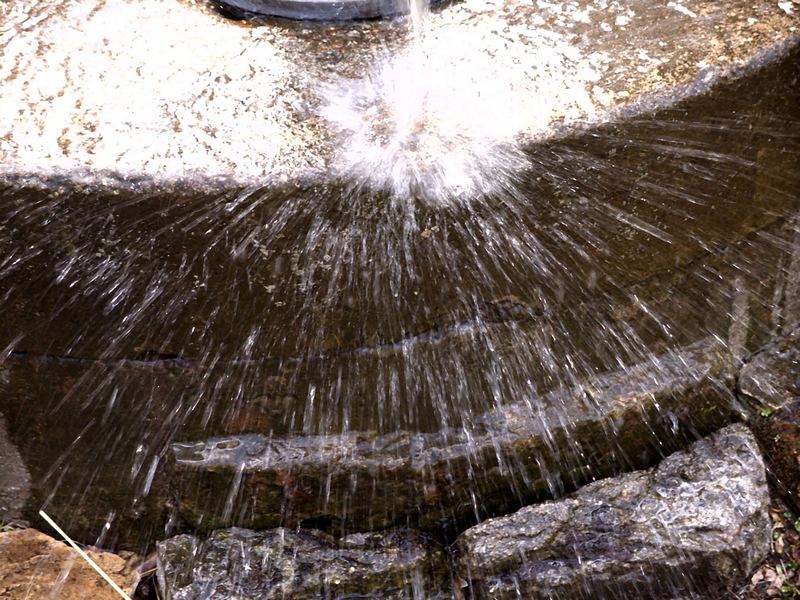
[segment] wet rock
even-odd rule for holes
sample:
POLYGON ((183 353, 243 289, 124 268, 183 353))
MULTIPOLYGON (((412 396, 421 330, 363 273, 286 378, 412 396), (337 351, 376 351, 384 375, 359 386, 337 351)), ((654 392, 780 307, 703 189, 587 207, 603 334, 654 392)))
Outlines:
POLYGON ((524 508, 513 515, 485 521, 463 533, 457 540, 462 578, 468 580, 477 598, 622 598, 686 598, 710 590, 715 594, 747 576, 770 550, 769 498, 763 462, 753 435, 743 425, 733 425, 666 458, 655 469, 634 472, 590 484, 567 498, 524 508))
MULTIPOLYGON (((25 529, 0 533, 0 598, 58 598, 62 600, 119 600, 118 593, 105 582, 79 554, 67 545, 33 529, 25 529)), ((128 560, 115 554, 89 550, 88 554, 126 593, 131 594, 138 581, 138 575, 128 560)))
POLYGON ((755 404, 756 412, 764 408, 767 412, 778 409, 800 397, 800 328, 785 337, 771 344, 750 358, 741 370, 738 383, 739 392, 755 404))
MULTIPOLYGON (((357 469, 352 493, 346 472, 334 473, 332 502, 318 490, 330 467, 306 461, 263 485, 277 493, 257 518, 274 525, 282 519, 278 501, 290 496, 297 517, 347 513, 347 494, 360 496, 350 520, 380 524, 404 518, 409 505, 428 519, 473 512, 472 491, 493 511, 539 490, 558 491, 625 463, 646 464, 676 444, 671 423, 711 427, 703 399, 680 410, 699 414, 674 419, 649 406, 623 443, 581 441, 601 431, 593 425, 572 426, 574 414, 556 398, 546 420, 558 439, 542 434, 529 444, 479 421, 477 465, 491 465, 476 491, 458 482, 471 480, 471 440, 452 423, 463 415, 468 427, 496 405, 540 397, 553 388, 727 330, 731 272, 767 282, 780 260, 727 254, 733 242, 749 245, 764 225, 796 208, 798 119, 797 50, 791 53, 793 19, 767 1, 731 0, 724 9, 698 0, 682 3, 694 18, 658 2, 595 6, 590 16, 575 3, 542 8, 529 3, 452 3, 430 18, 428 81, 434 84, 421 129, 405 127, 405 101, 391 115, 394 58, 405 58, 410 42, 405 23, 385 21, 329 29, 273 22, 250 28, 224 21, 202 2, 161 5, 158 19, 125 0, 99 0, 90 7, 67 0, 0 2, 3 96, 11 108, 0 112, 1 348, 106 362, 109 374, 94 380, 79 369, 43 376, 48 367, 18 370, 0 401, 19 447, 35 478, 38 498, 50 498, 87 541, 100 534, 110 511, 117 511, 112 537, 128 523, 146 539, 168 520, 162 499, 167 444, 200 438, 180 423, 186 413, 217 418, 303 453, 324 444, 378 446, 380 474, 357 469), (197 387, 142 376, 142 385, 126 386, 121 362, 143 354, 175 354, 199 363, 197 387), (390 202, 361 181, 385 191, 387 171, 414 181, 401 165, 422 168, 419 201, 390 202), (402 487, 406 471, 384 467, 396 444, 399 465, 409 465, 408 448, 422 447, 425 483, 402 487), (295 388, 274 395, 246 388, 265 374, 290 380, 295 388), (384 476, 398 477, 374 511, 365 499, 384 476), (562 125, 606 122, 573 136, 549 138, 562 125), (521 459, 493 458, 493 439, 504 449, 518 449, 521 459), (470 322, 465 344, 439 343, 470 322), (519 138, 521 145, 495 157, 496 143, 519 138), (225 365, 223 379, 200 371, 207 364, 225 365), (281 373, 279 366, 301 364, 307 374, 281 373), (449 165, 469 156, 463 178, 449 165), (688 270, 713 254, 719 260, 689 274, 688 270), (323 106, 343 98, 357 99, 356 106, 323 106), (262 361, 246 374, 234 362, 262 361), (392 147, 415 152, 396 161, 392 147), (380 434, 337 436, 346 429, 380 434), (365 135, 351 130, 353 112, 365 135)), ((241 518, 252 471, 243 472, 240 501, 235 469, 220 468, 217 515, 241 518)), ((215 511, 190 501, 183 513, 196 520, 215 511)), ((750 288, 750 298, 773 298, 769 289, 750 288)), ((234 433, 211 425, 203 437, 234 433)), ((521 408, 519 439, 531 421, 521 408)), ((622 438, 631 421, 620 417, 622 438)))
POLYGON ((181 535, 158 544, 158 579, 166 600, 189 600, 208 597, 243 600, 335 598, 444 598, 448 583, 442 552, 422 536, 409 530, 350 535, 337 541, 324 533, 314 530, 291 530, 283 528, 261 532, 238 529, 217 530, 205 542, 189 535, 181 535))
POLYGON ((0 524, 20 521, 24 509, 31 492, 31 477, 17 449, 10 441, 3 416, 0 413, 0 466, 0 516, 0 524))
MULTIPOLYGON (((8 295, 0 328, 0 348, 24 334, 26 351, 124 359, 151 347, 192 357, 239 357, 246 346, 257 356, 285 357, 350 350, 474 318, 475 303, 511 295, 533 308, 580 296, 584 281, 595 281, 599 297, 634 280, 641 282, 751 231, 756 221, 782 214, 795 189, 797 103, 791 72, 768 76, 652 118, 540 146, 527 142, 528 162, 512 161, 511 173, 491 169, 491 161, 471 161, 490 188, 518 181, 521 206, 489 208, 508 236, 493 235, 494 256, 473 255, 472 236, 483 220, 472 211, 417 216, 441 229, 440 240, 404 235, 397 245, 385 233, 403 226, 385 210, 372 211, 372 193, 360 199, 331 165, 336 154, 370 156, 343 150, 334 123, 322 116, 321 92, 340 80, 348 97, 353 80, 374 77, 376 50, 400 56, 409 42, 403 25, 381 22, 320 29, 271 23, 243 28, 207 11, 206 3, 169 5, 156 20, 120 0, 102 0, 91 15, 67 1, 29 2, 0 6, 9 28, 0 43, 8 52, 7 69, 0 72, 12 108, 0 116, 0 157, 2 213, 14 235, 0 241, 2 254, 25 259, 10 261, 3 273, 8 295), (423 281, 382 291, 373 303, 336 292, 339 303, 327 298, 324 291, 371 287, 372 273, 392 272, 392 262, 405 255, 423 281), (554 255, 544 274, 514 245, 525 238, 544 246, 536 256, 554 255), (341 240, 364 237, 369 263, 336 270, 353 258, 341 240), (519 269, 482 272, 472 265, 519 263, 519 269), (270 227, 256 236, 249 217, 251 194, 258 207, 251 216, 270 227), (233 64, 219 56, 247 56, 259 47, 258 60, 233 64), (238 297, 235 317, 216 311, 232 297, 238 297), (773 115, 780 116, 781 139, 768 139, 759 132, 775 130, 773 115), (124 93, 105 94, 106 86, 131 92, 143 101, 130 105, 124 93), (754 180, 775 191, 770 198, 756 198, 754 180), (153 39, 164 41, 158 62, 151 61, 153 39), (208 80, 199 87, 185 73, 197 70, 208 80), (277 265, 293 253, 293 272, 277 265), (218 186, 230 191, 236 203, 220 198, 218 186), (21 209, 30 202, 49 207, 38 212, 21 209), (308 326, 283 330, 301 316, 308 326), (52 94, 66 110, 51 111, 52 94), (324 306, 325 318, 306 314, 324 306), (236 266, 244 251, 249 269, 236 266), (130 286, 116 287, 123 271, 130 286), (742 115, 765 115, 763 124, 742 115), (120 331, 111 345, 105 332, 120 331), (768 161, 757 157, 769 147, 768 161), (703 150, 689 157, 685 148, 703 150), (319 253, 307 245, 317 239, 319 253)), ((549 127, 542 102, 560 114, 567 108, 558 96, 567 88, 570 105, 583 94, 564 85, 577 76, 588 97, 573 106, 583 127, 589 106, 592 124, 612 116, 693 99, 727 74, 739 78, 790 50, 790 18, 769 3, 738 0, 721 11, 694 1, 694 21, 659 2, 643 2, 629 13, 620 5, 592 8, 592 25, 531 6, 453 4, 431 17, 430 28, 467 40, 447 47, 430 66, 441 68, 464 47, 486 56, 503 77, 456 77, 455 97, 483 104, 485 81, 514 81, 515 96, 529 85, 544 92, 522 92, 524 105, 537 98, 535 110, 505 110, 523 129, 549 127), (505 32, 530 23, 534 38, 518 37, 506 48, 505 32), (539 64, 552 36, 563 41, 545 53, 555 64, 539 64), (608 30, 618 17, 626 22, 624 35, 608 30), (692 22, 691 45, 683 38, 692 22)), ((502 94, 494 91, 485 114, 449 131, 432 130, 424 138, 460 145, 464 131, 479 126, 482 149, 502 94)), ((383 118, 371 118, 380 156, 387 149, 383 118)), ((462 156, 437 150, 409 163, 427 169, 432 156, 462 156)), ((452 127, 452 103, 446 102, 442 120, 452 127)), ((383 172, 358 161, 368 177, 383 172)), ((502 140, 511 135, 503 119, 502 140)))
POLYGON ((473 518, 477 510, 489 515, 511 511, 534 499, 560 493, 602 476, 651 465, 669 452, 729 422, 735 417, 732 406, 733 365, 725 346, 712 338, 626 370, 599 376, 578 387, 497 409, 481 416, 470 429, 446 430, 429 434, 400 433, 383 435, 364 433, 274 438, 257 434, 231 436, 173 445, 174 473, 171 479, 181 515, 195 526, 211 529, 233 523, 260 528, 312 519, 363 531, 412 521, 427 529, 473 518))

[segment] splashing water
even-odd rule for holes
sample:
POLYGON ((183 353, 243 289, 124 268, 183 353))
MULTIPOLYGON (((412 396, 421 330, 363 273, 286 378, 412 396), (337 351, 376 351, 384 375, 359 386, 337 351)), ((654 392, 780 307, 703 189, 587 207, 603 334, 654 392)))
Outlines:
MULTIPOLYGON (((660 378, 694 376, 700 368, 668 360, 669 351, 707 336, 728 337, 743 348, 753 341, 730 325, 727 313, 752 314, 761 337, 786 325, 767 308, 783 303, 760 295, 763 279, 790 279, 796 260, 795 173, 780 166, 791 160, 762 154, 772 139, 796 150, 799 138, 797 115, 775 121, 736 97, 720 112, 701 104, 533 146, 518 139, 522 124, 543 132, 565 105, 589 105, 586 87, 598 74, 578 61, 568 37, 498 24, 529 42, 503 54, 537 65, 535 85, 520 88, 502 60, 474 50, 460 23, 430 31, 427 2, 406 0, 409 44, 403 52, 380 51, 366 76, 316 82, 338 151, 329 167, 339 183, 276 190, 258 185, 200 197, 165 188, 75 192, 80 200, 49 190, 3 192, 0 279, 10 284, 0 302, 11 309, 37 298, 28 329, 56 328, 63 345, 39 356, 23 351, 34 335, 13 338, 11 377, 49 389, 39 378, 48 363, 54 380, 70 382, 48 409, 64 423, 48 442, 63 450, 61 459, 44 470, 52 503, 81 515, 83 493, 95 484, 134 491, 111 508, 153 511, 174 441, 189 465, 241 452, 218 500, 220 521, 249 525, 256 502, 247 497, 248 465, 297 464, 334 457, 308 501, 337 524, 334 508, 382 494, 347 474, 336 491, 335 465, 356 464, 365 447, 403 464, 423 451, 449 456, 464 447, 468 465, 443 461, 442 480, 464 482, 464 498, 477 519, 488 514, 495 475, 506 484, 511 504, 526 501, 536 484, 525 460, 537 463, 545 490, 556 496, 577 483, 573 473, 595 473, 578 434, 581 418, 601 411, 596 378, 609 370, 637 375, 635 392, 649 391, 660 378), (542 430, 552 447, 517 455, 506 437, 521 424, 542 430), (780 228, 766 217, 778 214, 780 228)), ((685 436, 685 427, 672 412, 654 406, 646 423, 685 436)), ((362 522, 388 524, 406 517, 375 509, 362 522)), ((613 442, 621 425, 610 418, 603 435, 613 442)), ((435 481, 418 494, 436 497, 435 481)), ((337 534, 353 525, 342 517, 337 534)), ((144 531, 146 542, 164 532, 144 531)), ((183 498, 189 506, 206 496, 183 498)))
POLYGON ((440 22, 434 32, 430 28, 431 16, 426 3, 410 2, 409 41, 401 50, 390 48, 374 56, 369 74, 359 79, 334 79, 321 84, 322 107, 321 114, 335 135, 336 150, 330 168, 332 173, 353 187, 363 187, 377 193, 387 191, 398 199, 415 198, 432 205, 467 203, 485 196, 516 192, 527 171, 536 166, 522 149, 522 132, 529 138, 549 130, 554 119, 572 115, 587 120, 594 110, 587 84, 599 76, 590 61, 581 60, 569 37, 542 30, 521 31, 506 21, 514 15, 506 15, 486 25, 487 30, 508 29, 520 40, 513 53, 502 39, 496 40, 497 50, 490 54, 482 50, 481 43, 488 31, 473 31, 458 20, 440 22), (525 82, 518 80, 520 65, 528 65, 525 82))
POLYGON ((514 124, 508 123, 504 130, 493 116, 511 84, 503 83, 488 57, 480 53, 471 53, 468 46, 428 35, 426 29, 427 3, 416 0, 403 0, 408 11, 411 41, 401 53, 376 58, 377 67, 361 81, 345 80, 326 85, 322 95, 328 100, 321 113, 339 133, 342 147, 334 161, 333 169, 343 179, 376 191, 389 190, 397 198, 418 197, 436 204, 472 198, 500 188, 526 169, 526 161, 513 143, 514 124), (491 78, 493 85, 482 90, 482 78, 491 78))

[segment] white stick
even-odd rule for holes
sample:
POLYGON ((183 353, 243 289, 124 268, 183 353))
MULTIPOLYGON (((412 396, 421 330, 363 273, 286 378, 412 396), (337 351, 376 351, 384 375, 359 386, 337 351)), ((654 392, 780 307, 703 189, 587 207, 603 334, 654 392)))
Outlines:
POLYGON ((38 514, 49 523, 64 539, 68 544, 74 548, 87 563, 125 600, 132 600, 83 550, 43 511, 41 509, 38 514))

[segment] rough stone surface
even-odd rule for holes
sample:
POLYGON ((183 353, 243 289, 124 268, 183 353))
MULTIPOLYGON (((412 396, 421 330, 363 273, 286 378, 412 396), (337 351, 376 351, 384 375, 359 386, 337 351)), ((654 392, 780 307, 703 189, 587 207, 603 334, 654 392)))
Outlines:
POLYGON ((486 521, 464 532, 458 539, 461 575, 481 598, 577 598, 684 598, 709 589, 716 592, 743 579, 770 551, 769 497, 764 467, 755 438, 744 425, 733 425, 692 445, 688 450, 672 454, 652 470, 635 472, 589 484, 568 498, 524 508, 512 515, 486 521))
MULTIPOLYGON (((32 599, 57 598, 63 600, 120 600, 117 592, 106 583, 79 554, 65 544, 33 529, 23 529, 0 533, 0 598, 17 599, 32 599)), ((89 550, 88 554, 126 593, 132 594, 138 580, 138 574, 128 561, 122 557, 114 554, 89 550)))
MULTIPOLYGON (((799 152, 789 124, 780 124, 788 137, 776 137, 774 115, 790 115, 800 107, 797 90, 775 82, 789 82, 781 68, 738 83, 736 87, 640 124, 572 140, 564 161, 594 140, 603 140, 584 159, 607 157, 601 179, 571 175, 567 180, 606 186, 611 177, 625 179, 606 199, 631 206, 639 168, 665 177, 646 181, 648 189, 669 190, 678 172, 683 191, 703 180, 691 193, 709 202, 682 205, 674 222, 634 203, 637 218, 659 223, 674 241, 669 245, 623 224, 613 230, 593 212, 596 202, 563 204, 564 218, 580 220, 580 233, 612 245, 580 247, 591 254, 582 271, 569 270, 558 310, 540 314, 518 289, 515 299, 487 302, 479 318, 459 309, 415 325, 409 338, 393 329, 405 309, 416 317, 440 302, 430 291, 452 298, 459 290, 447 289, 450 280, 465 286, 468 265, 453 279, 451 266, 419 293, 425 299, 411 307, 404 292, 402 311, 386 296, 369 300, 385 309, 380 320, 367 310, 342 322, 364 327, 351 337, 325 305, 279 307, 273 299, 306 301, 314 289, 293 297, 291 285, 274 297, 262 293, 271 280, 256 275, 269 261, 242 268, 223 253, 208 258, 214 267, 201 288, 195 284, 204 274, 169 270, 183 259, 208 264, 198 245, 207 240, 182 238, 174 232, 146 243, 151 222, 122 239, 109 237, 67 210, 52 209, 60 218, 45 222, 29 243, 20 241, 35 211, 21 211, 15 225, 0 230, 8 243, 6 255, 26 266, 10 284, 11 298, 4 306, 0 346, 35 351, 12 354, 0 368, 0 410, 6 415, 9 432, 35 480, 35 504, 55 494, 51 509, 80 540, 94 544, 111 510, 118 515, 109 535, 122 540, 124 524, 139 539, 149 540, 168 520, 160 495, 169 443, 250 432, 284 439, 343 427, 320 410, 348 409, 349 426, 357 431, 434 430, 442 423, 436 410, 469 423, 492 407, 499 375, 503 402, 538 396, 566 378, 617 367, 617 358, 636 360, 711 333, 729 340, 738 357, 770 340, 783 322, 781 312, 795 302, 800 260, 796 218, 790 217, 800 187, 799 152), (292 320, 310 306, 331 320, 330 352, 295 360, 273 345, 281 343, 317 344, 317 322, 292 320), (735 178, 719 158, 710 159, 694 181, 696 159, 652 147, 653 138, 684 136, 679 146, 735 151, 735 178), (111 289, 124 280, 135 298, 115 309, 83 284, 105 273, 111 289), (214 372, 197 357, 238 356, 255 322, 264 327, 251 364, 222 360, 214 372), (769 116, 753 126, 754 138, 740 139, 752 120, 730 121, 707 108, 725 106, 733 97, 742 116, 755 112, 769 116), (421 388, 401 386, 395 397, 377 383, 413 368, 421 388), (629 345, 613 346, 618 324, 634 328, 643 339, 631 358, 629 345), (208 334, 199 346, 179 333, 182 327, 208 334), (602 276, 594 289, 585 285, 593 273, 605 273, 621 287, 608 286, 602 276), (109 436, 82 435, 89 422, 102 425, 109 436), (59 284, 60 268, 71 263, 78 270, 86 268, 59 284), (312 389, 326 402, 305 413, 312 389), (226 306, 230 298, 240 298, 236 311, 207 312, 226 306), (161 302, 148 303, 161 284, 167 287, 161 302), (142 509, 141 495, 146 488, 153 508, 142 509), (715 131, 716 140, 694 137, 697 131, 715 131), (485 335, 493 342, 492 355, 481 344, 485 335), (541 368, 554 363, 564 369, 556 374, 541 368), (391 410, 378 420, 377 405, 391 410), (690 237, 713 249, 700 251, 690 237), (53 464, 65 464, 66 470, 54 474, 53 464), (134 262, 119 261, 121 256, 139 256, 134 262), (211 415, 205 430, 196 422, 211 415), (761 105, 767 91, 773 102, 761 105), (606 351, 598 361, 592 350, 606 351)), ((142 213, 104 213, 114 196, 82 208, 110 227, 162 212, 126 197, 142 213)), ((557 225, 556 215, 531 202, 532 218, 520 228, 557 225)), ((424 252, 450 251, 431 229, 426 229, 424 252)), ((495 297, 489 281, 480 292, 462 291, 467 297, 495 297)), ((535 273, 519 272, 519 278, 538 291, 535 273)), ((231 479, 221 486, 220 515, 231 479)), ((35 201, 23 194, 19 206, 35 201)), ((504 222, 503 237, 515 221, 504 222)), ((666 196, 661 206, 676 207, 666 196)))
MULTIPOLYGON (((270 446, 275 449, 273 470, 252 482, 250 469, 235 486, 242 451, 265 439, 252 431, 280 431, 281 407, 259 402, 233 413, 219 412, 206 421, 207 404, 195 405, 202 393, 197 384, 208 374, 180 361, 130 362, 116 364, 19 356, 3 364, 8 386, 0 401, 33 477, 33 507, 43 506, 76 538, 93 544, 102 533, 105 543, 143 551, 149 540, 164 533, 173 494, 182 499, 181 514, 207 529, 226 526, 225 513, 239 525, 267 527, 315 516, 348 517, 366 527, 426 515, 432 517, 473 513, 471 492, 476 492, 491 512, 516 509, 533 493, 556 493, 604 473, 650 464, 671 449, 732 419, 728 387, 732 385, 732 362, 721 343, 655 359, 628 373, 608 374, 571 391, 533 399, 530 407, 520 403, 487 414, 471 425, 476 435, 470 444, 464 432, 376 434, 370 433, 323 437, 278 433, 248 460, 258 463, 270 446), (223 435, 219 439, 243 444, 238 448, 217 449, 213 443, 195 442, 210 430, 223 435), (471 483, 461 474, 470 472, 470 456, 491 470, 471 483), (105 437, 84 434, 89 423, 118 433, 114 445, 105 437), (172 473, 170 440, 180 438, 178 475, 172 473), (515 454, 498 464, 494 441, 515 454), (353 465, 364 478, 351 482, 346 470, 353 465), (369 488, 369 482, 385 482, 387 494, 369 488), (96 397, 100 382, 107 384, 108 394, 96 397), (279 507, 286 498, 292 499, 288 513, 279 507), (369 455, 380 472, 367 470, 369 455), (115 516, 110 530, 104 529, 110 513, 115 516), (319 489, 334 491, 326 502, 319 489), (412 515, 396 512, 413 506, 412 515), (255 502, 255 514, 245 507, 255 502), (228 466, 212 464, 223 458, 228 466), (256 503, 253 493, 265 494, 256 503), (358 493, 348 491, 354 483, 358 493)), ((25 516, 36 520, 35 510, 25 516)), ((281 397, 279 388, 270 397, 281 397)))
POLYGON ((29 472, 20 455, 18 449, 8 440, 8 434, 3 416, 0 413, 0 524, 16 522, 22 519, 25 506, 31 492, 31 480, 29 472))
POLYGON ((450 597, 445 593, 449 586, 443 554, 432 542, 409 530, 350 535, 337 541, 318 531, 278 529, 258 533, 241 529, 218 530, 203 542, 189 535, 181 535, 160 543, 158 547, 158 579, 166 600, 191 600, 210 597, 234 600, 344 598, 432 599, 450 597))
POLYGON ((554 493, 632 467, 648 466, 695 437, 729 423, 734 417, 731 388, 734 374, 732 357, 718 340, 709 339, 678 352, 667 354, 625 371, 600 376, 580 386, 525 403, 512 404, 483 415, 471 431, 443 431, 433 434, 398 433, 382 436, 359 434, 273 438, 255 434, 234 436, 174 445, 175 472, 171 479, 181 515, 196 526, 210 528, 231 522, 262 527, 306 519, 325 519, 354 529, 375 529, 411 519, 432 528, 449 519, 463 520, 478 511, 495 512, 512 510, 528 500, 554 493))
POLYGON ((756 403, 756 408, 763 407, 769 410, 775 410, 800 398, 800 328, 763 349, 750 358, 741 370, 738 383, 739 392, 756 403))
POLYGON ((416 52, 405 27, 388 20, 331 27, 270 22, 255 28, 221 18, 206 2, 164 2, 149 11, 129 0, 105 0, 88 5, 74 0, 27 1, 1 4, 3 65, 0 69, 0 164, 4 173, 70 173, 70 177, 114 175, 168 179, 198 171, 204 179, 272 180, 301 179, 360 167, 362 175, 384 174, 379 161, 387 159, 386 122, 381 120, 342 140, 340 134, 351 129, 350 112, 324 110, 359 83, 368 86, 377 62, 389 61, 388 78, 392 81, 392 65, 430 56, 424 70, 433 87, 426 96, 426 147, 419 164, 446 148, 457 158, 466 143, 472 151, 521 138, 532 140, 558 123, 590 120, 629 108, 682 87, 704 87, 732 69, 750 63, 758 52, 796 36, 797 10, 785 12, 773 0, 731 0, 723 6, 695 0, 672 3, 650 1, 546 3, 471 0, 455 3, 431 14, 423 53, 416 52))

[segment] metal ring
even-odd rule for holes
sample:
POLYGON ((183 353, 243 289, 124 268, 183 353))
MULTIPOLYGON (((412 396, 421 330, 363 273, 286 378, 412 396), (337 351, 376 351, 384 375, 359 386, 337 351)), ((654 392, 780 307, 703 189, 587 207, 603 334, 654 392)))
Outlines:
POLYGON ((269 16, 300 20, 335 21, 370 19, 400 14, 404 12, 403 3, 398 0, 215 0, 214 2, 225 15, 234 18, 244 19, 255 16, 269 16))

